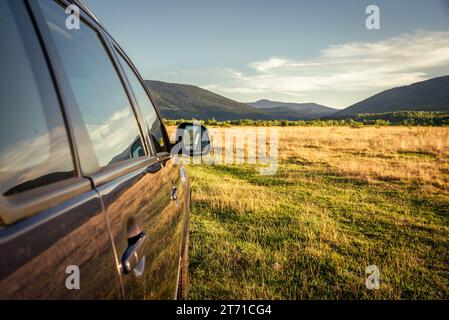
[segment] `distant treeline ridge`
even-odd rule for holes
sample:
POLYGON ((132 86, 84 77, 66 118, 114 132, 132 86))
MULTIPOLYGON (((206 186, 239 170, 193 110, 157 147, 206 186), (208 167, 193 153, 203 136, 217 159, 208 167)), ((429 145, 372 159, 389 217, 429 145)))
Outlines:
POLYGON ((353 117, 344 119, 331 119, 309 120, 258 120, 244 119, 238 120, 218 121, 212 118, 207 120, 183 119, 174 120, 164 119, 164 123, 169 126, 176 126, 183 122, 199 121, 202 124, 210 126, 228 127, 235 126, 279 126, 283 127, 292 126, 348 126, 352 127, 375 126, 449 126, 449 113, 441 112, 428 112, 415 111, 411 112, 398 112, 375 114, 359 114, 353 117))

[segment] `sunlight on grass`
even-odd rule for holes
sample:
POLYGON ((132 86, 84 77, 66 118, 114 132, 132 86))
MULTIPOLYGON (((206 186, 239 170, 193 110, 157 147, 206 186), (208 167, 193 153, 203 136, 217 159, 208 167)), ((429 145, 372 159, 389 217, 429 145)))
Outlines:
POLYGON ((280 128, 280 164, 278 172, 272 176, 261 176, 255 166, 243 165, 189 166, 189 172, 193 179, 193 206, 191 224, 191 299, 403 299, 449 298, 449 129, 394 127, 353 129, 344 127, 332 128, 297 127, 293 128, 280 128), (370 291, 365 288, 365 267, 373 264, 379 266, 381 273, 381 290, 370 291))

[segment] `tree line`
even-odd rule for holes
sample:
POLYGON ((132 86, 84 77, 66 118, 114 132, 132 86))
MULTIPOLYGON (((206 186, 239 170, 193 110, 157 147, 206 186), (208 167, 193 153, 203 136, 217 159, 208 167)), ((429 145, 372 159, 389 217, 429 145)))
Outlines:
POLYGON ((430 112, 412 111, 410 112, 396 112, 376 114, 359 114, 351 118, 339 119, 294 120, 259 120, 245 119, 220 121, 213 118, 205 120, 187 119, 164 119, 164 123, 169 126, 176 126, 183 122, 188 122, 197 121, 206 126, 228 127, 237 126, 277 127, 304 126, 347 126, 357 128, 368 126, 374 126, 378 127, 387 126, 449 126, 449 113, 441 112, 430 112))

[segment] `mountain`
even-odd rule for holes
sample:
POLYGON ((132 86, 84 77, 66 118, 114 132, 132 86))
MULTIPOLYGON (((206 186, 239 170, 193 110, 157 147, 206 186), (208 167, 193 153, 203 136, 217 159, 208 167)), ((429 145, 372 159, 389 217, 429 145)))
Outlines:
POLYGON ((247 104, 264 111, 276 114, 289 114, 292 116, 294 115, 301 119, 316 119, 322 117, 328 116, 338 111, 339 110, 313 103, 289 103, 273 101, 268 100, 264 99, 259 101, 247 104))
POLYGON ((331 118, 339 118, 350 117, 359 114, 369 113, 369 114, 393 112, 404 111, 449 111, 449 76, 444 76, 401 87, 390 89, 382 92, 351 106, 332 115, 331 118))
POLYGON ((195 118, 201 120, 214 118, 221 121, 228 120, 250 119, 257 120, 309 120, 323 118, 348 118, 360 114, 373 114, 406 111, 449 111, 449 76, 444 76, 406 86, 391 89, 382 92, 340 111, 335 109, 313 103, 288 103, 265 100, 249 103, 240 103, 209 91, 192 85, 168 83, 159 81, 146 81, 164 118, 173 119, 188 119, 195 118))
POLYGON ((218 120, 259 119, 261 120, 272 119, 273 115, 267 113, 245 104, 237 102, 206 90, 192 85, 168 83, 159 81, 153 81, 147 80, 145 81, 151 92, 164 118, 173 119, 189 119, 193 118, 202 120, 214 118, 218 120))
POLYGON ((146 80, 145 81, 157 103, 163 117, 169 119, 189 119, 193 118, 201 120, 214 118, 221 121, 226 120, 252 119, 255 120, 305 120, 314 119, 334 113, 336 110, 315 104, 296 104, 290 103, 272 102, 268 100, 262 100, 254 103, 253 105, 237 102, 196 86, 183 84, 166 83, 166 82, 146 80))

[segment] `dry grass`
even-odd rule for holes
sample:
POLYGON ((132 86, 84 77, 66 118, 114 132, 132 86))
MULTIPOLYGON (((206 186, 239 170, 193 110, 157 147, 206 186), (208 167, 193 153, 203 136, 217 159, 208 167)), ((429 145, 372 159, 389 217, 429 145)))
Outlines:
POLYGON ((331 169, 342 173, 360 177, 370 181, 389 179, 387 180, 415 181, 421 184, 431 185, 448 190, 449 182, 449 129, 432 127, 388 127, 355 129, 346 127, 324 128, 281 128, 280 155, 285 162, 291 159, 301 160, 316 164, 322 163, 328 165, 331 169))
POLYGON ((190 173, 194 180, 192 223, 191 228, 191 298, 234 299, 403 299, 449 298, 449 128, 424 128, 392 127, 354 129, 345 127, 292 127, 279 129, 279 169, 274 176, 261 176, 255 165, 190 166, 190 173), (381 273, 381 289, 373 291, 365 288, 365 267, 373 264, 379 266, 381 273))

